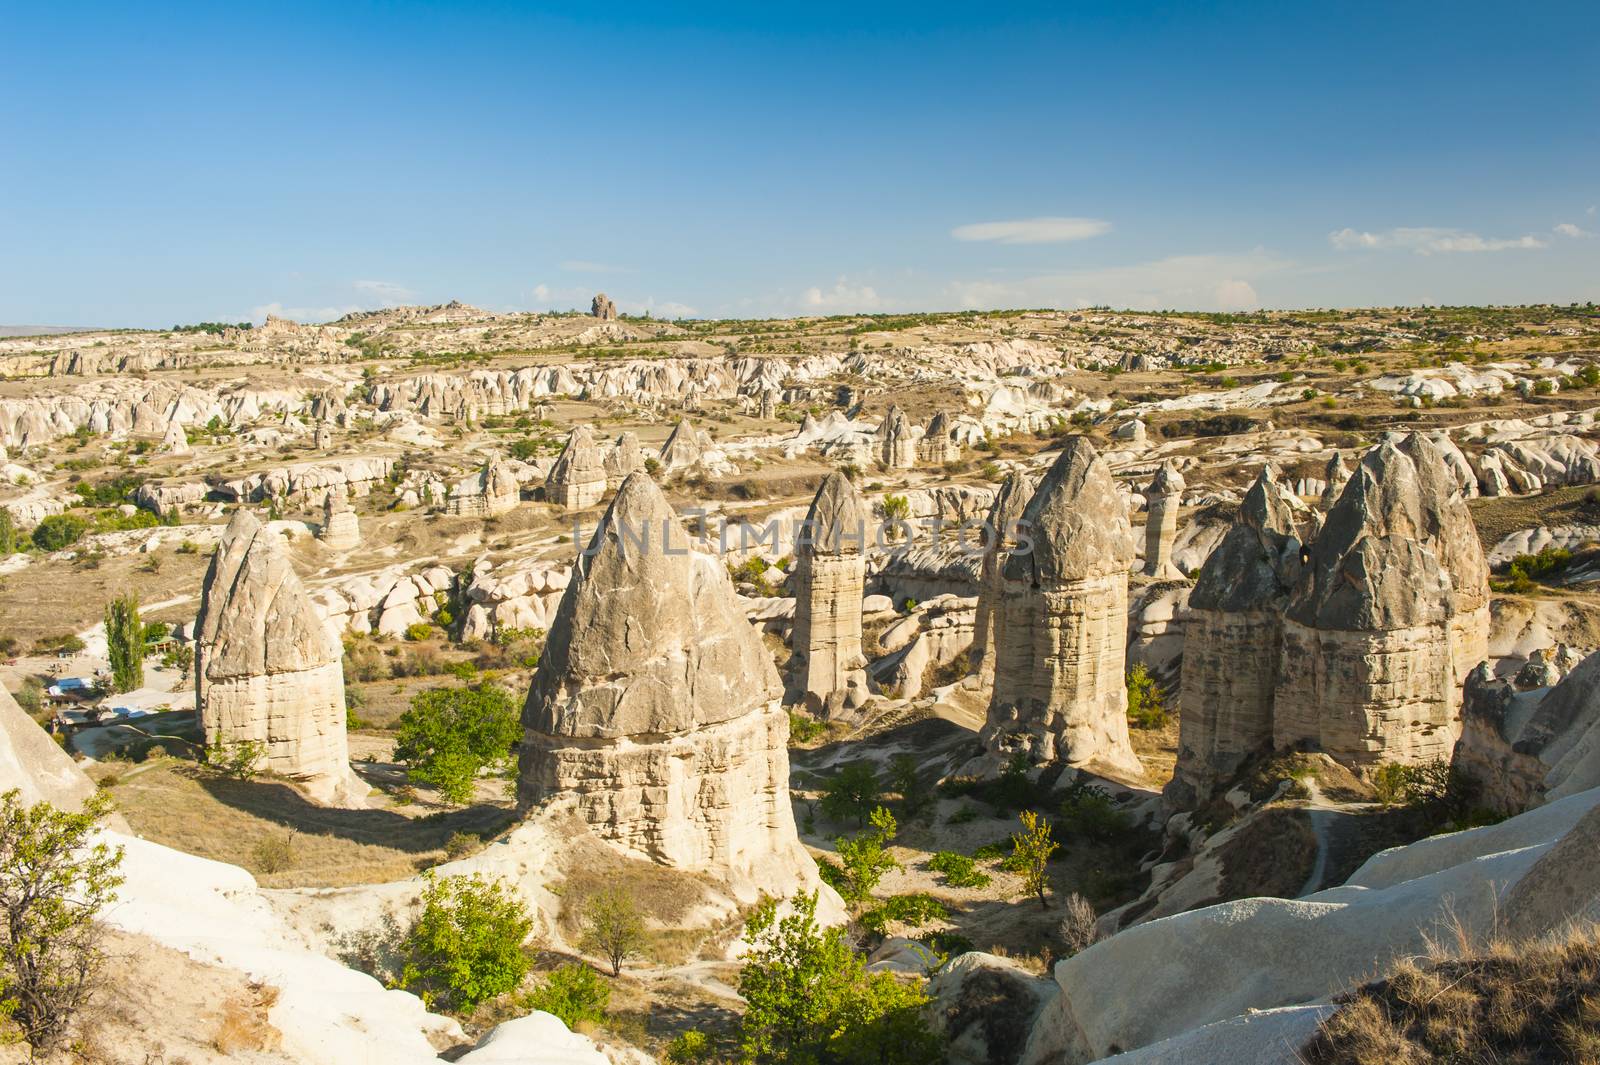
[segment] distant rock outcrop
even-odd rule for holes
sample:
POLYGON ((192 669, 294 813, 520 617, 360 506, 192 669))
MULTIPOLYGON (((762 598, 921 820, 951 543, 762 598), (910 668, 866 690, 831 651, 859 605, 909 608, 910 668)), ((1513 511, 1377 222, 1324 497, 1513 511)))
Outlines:
POLYGON ((685 417, 680 419, 663 445, 659 454, 659 461, 662 473, 671 473, 690 468, 699 463, 703 449, 699 437, 689 419, 685 417))
POLYGON ((596 318, 605 321, 615 320, 618 316, 616 305, 605 293, 599 293, 594 296, 591 305, 591 315, 596 318))
POLYGON ((1143 572, 1147 576, 1157 579, 1182 578, 1184 573, 1172 562, 1173 545, 1176 535, 1177 519, 1185 484, 1184 479, 1170 460, 1162 464, 1145 493, 1147 504, 1146 544, 1143 572))
POLYGON ((478 473, 462 480, 451 486, 445 504, 446 512, 460 516, 495 517, 513 511, 520 501, 520 485, 515 474, 503 459, 490 457, 478 473))
POLYGON ((837 471, 825 478, 812 502, 795 545, 795 617, 792 639, 795 667, 803 701, 809 710, 830 718, 860 706, 868 696, 862 642, 862 608, 866 549, 869 535, 867 507, 848 477, 837 471))
POLYGON ((938 465, 959 460, 961 453, 961 447, 954 434, 949 418, 942 411, 934 414, 930 420, 918 445, 918 458, 925 464, 938 465))
POLYGON ((917 452, 917 442, 912 433, 909 421, 897 405, 890 404, 877 431, 875 449, 877 459, 888 469, 908 469, 916 466, 917 452))
POLYGON ((1009 551, 1001 573, 1002 651, 982 739, 991 752, 1006 755, 1020 750, 1036 763, 1060 760, 1072 765, 1099 765, 1127 775, 1142 773, 1129 740, 1125 676, 1128 576, 1134 553, 1126 507, 1109 470, 1085 437, 1071 436, 1024 511, 1022 523, 1030 541, 1009 551))
POLYGON ((317 537, 330 548, 337 550, 350 550, 360 545, 359 520, 344 491, 335 489, 329 492, 325 498, 323 508, 323 520, 317 537))
POLYGON ((644 468, 644 459, 637 435, 630 430, 619 435, 612 448, 606 452, 604 463, 608 490, 617 488, 628 475, 644 468))
POLYGON ((605 459, 588 426, 578 426, 572 430, 561 453, 551 468, 546 480, 545 500, 569 509, 580 509, 596 505, 605 495, 608 479, 605 459))
POLYGON ((349 768, 341 648, 330 634, 275 539, 247 509, 236 510, 217 547, 204 581, 196 627, 195 679, 200 716, 208 745, 259 744, 262 768, 299 779, 315 799, 332 805, 361 806, 367 789, 349 768))
POLYGON ((788 790, 788 720, 774 663, 740 609, 730 579, 719 560, 692 552, 686 531, 653 481, 642 472, 629 475, 610 504, 564 594, 524 709, 518 797, 522 811, 566 797, 596 833, 628 851, 663 864, 725 877, 745 896, 764 891, 778 896, 817 881, 814 865, 797 839, 788 790))

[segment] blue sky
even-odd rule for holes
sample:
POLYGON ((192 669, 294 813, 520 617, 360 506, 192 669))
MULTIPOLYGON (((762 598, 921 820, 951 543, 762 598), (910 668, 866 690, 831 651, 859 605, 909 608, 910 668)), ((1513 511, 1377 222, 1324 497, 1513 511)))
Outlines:
POLYGON ((1240 308, 1600 300, 1600 4, 1112 4, 644 5, 455 4, 6 5, 0 12, 7 44, 0 70, 0 323, 146 325, 280 313, 318 321, 354 309, 456 298, 496 310, 578 307, 603 288, 627 311, 716 316, 1013 306, 1240 308))

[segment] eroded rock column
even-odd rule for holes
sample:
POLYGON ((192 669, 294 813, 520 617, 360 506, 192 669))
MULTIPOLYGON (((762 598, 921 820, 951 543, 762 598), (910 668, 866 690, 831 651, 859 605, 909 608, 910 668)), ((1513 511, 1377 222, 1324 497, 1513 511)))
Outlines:
POLYGON ((868 696, 862 644, 862 607, 865 571, 865 549, 870 532, 867 523, 867 507, 848 477, 837 471, 825 478, 812 502, 795 544, 795 582, 796 604, 792 641, 798 680, 806 708, 829 718, 861 705, 868 696))
POLYGON ((1128 738, 1125 679, 1128 577, 1133 555, 1131 533, 1125 506, 1107 467, 1084 437, 1071 437, 1026 507, 1021 523, 1028 542, 1009 551, 1001 573, 1002 635, 991 704, 982 737, 989 750, 1004 757, 1021 750, 1034 762, 1062 761, 1073 765, 1096 766, 1128 776, 1142 773, 1128 738))
POLYGON ((208 745, 254 743, 261 745, 261 768, 299 780, 316 800, 333 805, 362 806, 367 789, 349 768, 341 648, 319 616, 273 535, 247 509, 236 510, 221 538, 205 578, 197 621, 195 675, 200 716, 208 745))
POLYGON ((1174 464, 1169 461, 1162 464, 1145 493, 1147 503, 1146 546, 1143 571, 1146 576, 1157 579, 1182 578, 1183 574, 1171 559, 1176 536, 1177 522, 1185 481, 1174 464))

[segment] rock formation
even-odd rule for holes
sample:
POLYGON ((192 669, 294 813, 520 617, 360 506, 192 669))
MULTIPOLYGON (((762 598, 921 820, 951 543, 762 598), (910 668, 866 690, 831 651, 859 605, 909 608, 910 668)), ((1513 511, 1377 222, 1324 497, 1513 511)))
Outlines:
POLYGON ((545 500, 569 509, 580 509, 596 505, 605 495, 608 479, 606 462, 588 427, 580 425, 572 430, 562 451, 551 468, 546 481, 545 500))
POLYGON ((767 389, 760 394, 759 415, 762 421, 770 421, 775 419, 779 393, 774 389, 767 389))
POLYGON ((1488 583, 1488 567, 1476 526, 1462 493, 1460 478, 1453 472, 1444 452, 1429 438, 1415 432, 1400 439, 1399 448, 1414 460, 1418 472, 1423 508, 1424 532, 1451 581, 1450 645, 1454 668, 1453 697, 1459 694, 1460 688, 1474 668, 1488 656, 1490 591, 1488 583))
POLYGON ((1333 508, 1350 477, 1350 471, 1344 460, 1342 453, 1335 451, 1326 466, 1324 475, 1325 487, 1321 499, 1321 507, 1325 513, 1333 508))
POLYGON ((478 473, 451 486, 445 506, 448 513, 461 516, 495 517, 515 509, 520 500, 520 486, 513 471, 501 458, 489 458, 478 473))
POLYGON ((961 448, 955 437, 947 417, 943 411, 933 414, 918 445, 918 458, 924 463, 938 465, 958 460, 961 455, 961 448))
POLYGON ((915 466, 917 455, 917 443, 912 434, 910 423, 898 406, 891 404, 877 430, 875 446, 876 458, 888 469, 908 469, 915 466))
POLYGON ((1426 478, 1408 453, 1389 442, 1365 454, 1309 551, 1308 576, 1286 611, 1274 718, 1274 744, 1281 749, 1307 744, 1359 769, 1383 762, 1423 762, 1450 755, 1459 727, 1451 631, 1453 587, 1433 529, 1435 502, 1424 498, 1426 478))
POLYGON ((1180 578, 1184 575, 1172 561, 1173 544, 1176 536, 1177 520, 1185 481, 1172 462, 1168 461, 1162 464, 1145 493, 1147 505, 1146 544, 1143 572, 1146 576, 1157 579, 1180 578))
POLYGON ((806 708, 830 718, 861 705, 867 697, 862 640, 862 610, 866 548, 870 535, 867 507, 846 475, 836 471, 825 478, 813 500, 795 544, 795 616, 792 639, 797 678, 806 708))
POLYGON ((1299 577, 1301 544, 1297 538, 1291 501, 1268 465, 1245 496, 1236 521, 1199 572, 1188 602, 1192 615, 1186 627, 1181 678, 1179 753, 1174 777, 1164 793, 1170 805, 1183 809, 1207 802, 1215 784, 1228 778, 1251 753, 1271 748, 1283 611, 1299 577))
POLYGON ((1029 540, 1008 552, 1001 574, 1001 630, 994 688, 982 737, 990 751, 1004 755, 1021 750, 1035 763, 1059 760, 1074 765, 1098 765, 1127 775, 1141 773, 1128 736, 1125 677, 1128 575, 1134 552, 1125 505, 1107 466, 1084 437, 1071 436, 1025 509, 1021 524, 1029 540))
POLYGON ((169 422, 159 449, 160 451, 176 455, 186 455, 192 452, 186 435, 181 424, 175 419, 169 422))
POLYGON ((739 607, 729 577, 719 560, 691 552, 687 533, 648 474, 631 474, 614 497, 566 589, 525 705, 518 796, 524 813, 547 801, 569 801, 597 834, 626 850, 668 866, 717 874, 748 895, 760 890, 779 895, 815 882, 815 868, 797 839, 788 791, 788 718, 779 701, 781 686, 774 664, 739 607))
POLYGON ((599 293, 593 297, 591 305, 591 316, 606 321, 615 320, 618 316, 616 305, 605 293, 599 293))
POLYGON ((1027 505, 1035 490, 1034 480, 1022 471, 1012 471, 1003 482, 987 516, 983 530, 984 546, 974 633, 970 659, 975 667, 980 692, 988 693, 993 691, 996 661, 1003 648, 1001 623, 1004 616, 1001 570, 1008 552, 1016 545, 1019 525, 1027 505))
MULTIPOLYGON (((1488 662, 1481 663, 1468 678, 1464 692, 1462 732, 1452 758, 1453 767, 1475 785, 1475 800, 1490 809, 1509 814, 1600 786, 1600 653, 1585 659, 1551 687, 1521 690, 1522 674, 1512 683, 1496 680, 1488 662)), ((1556 655, 1548 653, 1538 657, 1539 672, 1559 674, 1556 655)))
POLYGON ((641 448, 636 434, 630 430, 619 435, 613 447, 606 453, 604 461, 607 486, 607 490, 617 488, 628 475, 643 468, 644 460, 641 448))
POLYGON ((343 489, 335 489, 328 492, 323 504, 323 520, 317 537, 332 550, 350 550, 360 545, 359 521, 343 489))
POLYGON ((260 744, 262 768, 301 780, 313 798, 332 805, 361 806, 367 789, 350 770, 346 737, 342 650, 318 615, 276 539, 247 509, 236 510, 219 542, 204 581, 196 627, 195 675, 198 705, 208 745, 260 744))
POLYGON ((702 450, 699 438, 689 419, 685 417, 680 419, 663 445, 659 455, 659 461, 662 473, 670 473, 691 468, 700 461, 702 450))

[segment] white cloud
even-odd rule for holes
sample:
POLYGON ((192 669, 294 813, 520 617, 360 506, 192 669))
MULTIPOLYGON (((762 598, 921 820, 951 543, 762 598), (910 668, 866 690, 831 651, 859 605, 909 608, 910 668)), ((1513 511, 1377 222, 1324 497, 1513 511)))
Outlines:
POLYGON ((331 321, 348 314, 370 309, 356 304, 349 304, 341 306, 309 307, 286 307, 280 302, 272 302, 252 308, 250 316, 253 321, 262 322, 269 316, 288 319, 302 323, 322 323, 331 321))
POLYGON ((961 225, 951 230, 951 236, 960 241, 975 242, 992 242, 1004 244, 1035 244, 1079 241, 1099 236, 1111 230, 1111 223, 1101 220, 1077 217, 1041 217, 1037 218, 961 225))
POLYGON ((1036 276, 1005 282, 987 280, 954 282, 945 287, 945 297, 964 309, 986 309, 1004 307, 1040 307, 1081 308, 1096 305, 1138 309, 1243 310, 1261 306, 1255 286, 1262 278, 1289 269, 1293 264, 1261 248, 1246 253, 1178 255, 1143 263, 1036 276))
POLYGON ((1360 231, 1347 227, 1328 234, 1330 243, 1338 250, 1396 249, 1409 250, 1419 255, 1489 252, 1518 249, 1540 249, 1548 246, 1545 240, 1530 234, 1515 238, 1486 238, 1467 231, 1442 227, 1400 227, 1378 232, 1360 231))
POLYGON ((657 300, 653 297, 649 297, 642 301, 630 302, 619 301, 619 309, 628 314, 642 314, 647 312, 654 317, 667 319, 692 317, 698 312, 695 307, 680 302, 669 300, 657 300))
POLYGON ((416 293, 405 286, 397 283, 378 280, 357 280, 352 284, 355 289, 373 294, 383 300, 386 305, 397 306, 400 302, 414 297, 416 293))
POLYGON ((1560 223, 1553 227, 1553 232, 1561 236, 1575 239, 1591 237, 1595 234, 1572 223, 1560 223))
POLYGON ((873 287, 865 285, 853 285, 842 275, 830 289, 824 290, 814 285, 803 293, 801 301, 806 308, 817 311, 844 312, 881 308, 883 301, 873 287))
POLYGON ((1214 290, 1213 297, 1218 308, 1225 311, 1253 310, 1260 307, 1260 301, 1254 287, 1247 281, 1236 279, 1228 279, 1219 283, 1214 290))

